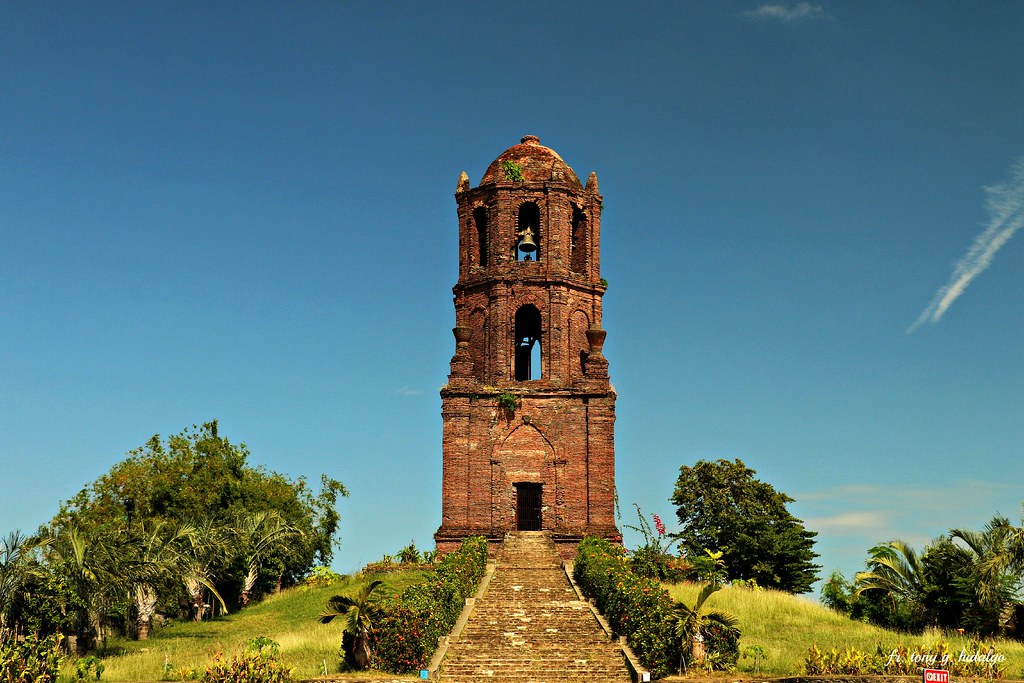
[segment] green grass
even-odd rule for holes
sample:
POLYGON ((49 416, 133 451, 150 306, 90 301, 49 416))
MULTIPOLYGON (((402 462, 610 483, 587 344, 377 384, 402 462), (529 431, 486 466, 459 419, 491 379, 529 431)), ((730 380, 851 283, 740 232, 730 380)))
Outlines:
MULTIPOLYGON (((802 674, 802 663, 810 647, 815 644, 823 650, 852 648, 873 653, 880 643, 889 651, 897 644, 927 644, 943 640, 949 642, 951 650, 956 653, 962 648, 968 649, 969 639, 955 632, 930 631, 920 636, 892 632, 866 623, 851 620, 805 596, 797 596, 773 590, 752 590, 740 588, 725 588, 712 595, 704 605, 705 610, 729 612, 738 618, 741 631, 740 649, 757 644, 767 653, 767 659, 761 663, 761 673, 771 676, 792 676, 802 674)), ((1006 677, 1010 679, 1024 679, 1024 643, 1010 640, 996 640, 996 648, 1006 656, 1006 677)), ((690 605, 700 592, 701 584, 679 584, 667 588, 674 599, 690 605)), ((753 673, 753 660, 740 658, 738 669, 743 673, 753 673)))
MULTIPOLYGON (((130 683, 180 679, 180 675, 166 675, 167 665, 177 673, 193 669, 202 670, 219 652, 228 658, 242 651, 249 640, 263 635, 280 644, 282 658, 288 666, 294 668, 293 676, 299 680, 322 676, 325 663, 329 676, 338 673, 341 629, 337 622, 323 626, 316 618, 332 595, 349 591, 368 581, 367 577, 354 577, 326 587, 311 588, 299 587, 287 590, 237 612, 214 620, 199 623, 174 621, 154 631, 148 641, 110 640, 103 662, 106 668, 101 680, 110 683, 130 683)), ((372 578, 382 578, 389 593, 396 594, 406 587, 423 579, 428 573, 419 571, 393 573, 372 578)), ((69 666, 63 676, 72 671, 69 666)))
MULTIPOLYGON (((112 640, 103 659, 106 668, 102 680, 111 683, 134 683, 177 679, 165 674, 165 661, 175 670, 203 669, 218 652, 230 657, 243 650, 248 640, 264 635, 280 644, 284 661, 293 669, 296 680, 321 676, 325 662, 329 676, 338 672, 341 631, 337 623, 322 626, 316 619, 331 595, 352 590, 370 579, 356 576, 327 587, 291 589, 236 613, 202 623, 174 622, 154 631, 149 641, 112 640)), ((868 624, 852 621, 809 598, 770 590, 753 591, 739 588, 725 588, 710 597, 704 608, 729 612, 738 617, 742 633, 740 648, 758 644, 768 655, 760 665, 761 676, 793 676, 802 674, 802 662, 811 644, 826 649, 851 647, 872 653, 880 642, 885 648, 947 640, 955 653, 968 646, 968 640, 955 633, 930 632, 920 636, 894 633, 868 624)), ((995 644, 1007 658, 1006 678, 1024 680, 1024 643, 1002 640, 995 644)), ((392 595, 427 576, 425 572, 396 572, 382 577, 392 595)), ((699 592, 699 584, 682 584, 668 587, 673 598, 691 604, 699 592)), ((753 674, 753 662, 748 658, 739 660, 739 674, 753 674)), ((62 677, 73 678, 70 667, 66 666, 62 677)))

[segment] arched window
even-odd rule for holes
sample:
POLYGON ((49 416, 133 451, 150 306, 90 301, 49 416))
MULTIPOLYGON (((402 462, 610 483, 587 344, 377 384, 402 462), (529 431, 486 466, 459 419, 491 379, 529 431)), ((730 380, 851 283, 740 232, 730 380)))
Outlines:
POLYGON ((528 304, 518 309, 515 316, 514 376, 516 381, 527 381, 542 378, 542 369, 541 316, 539 311, 535 306, 528 304))
POLYGON ((488 262, 488 228, 487 211, 485 207, 481 206, 474 209, 473 214, 473 220, 476 228, 477 248, 477 257, 478 265, 483 266, 487 266, 488 262))
POLYGON ((570 267, 573 272, 582 273, 586 272, 587 258, 587 217, 585 212, 579 207, 574 207, 571 220, 571 244, 570 267))
POLYGON ((540 260, 541 256, 540 210, 537 204, 533 202, 524 202, 519 209, 516 231, 516 240, 513 246, 513 256, 516 261, 540 260))

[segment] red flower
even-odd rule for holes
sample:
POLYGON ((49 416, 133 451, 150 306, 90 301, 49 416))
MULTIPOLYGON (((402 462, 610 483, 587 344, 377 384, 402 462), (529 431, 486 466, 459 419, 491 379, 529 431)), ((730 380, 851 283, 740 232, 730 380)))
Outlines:
POLYGON ((655 514, 654 513, 653 518, 655 524, 655 528, 659 536, 663 536, 666 532, 666 528, 659 515, 655 514))

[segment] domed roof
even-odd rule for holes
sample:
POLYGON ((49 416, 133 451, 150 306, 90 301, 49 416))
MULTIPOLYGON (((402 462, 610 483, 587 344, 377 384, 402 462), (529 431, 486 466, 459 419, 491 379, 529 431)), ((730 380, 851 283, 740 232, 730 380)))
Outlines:
POLYGON ((540 144, 538 136, 528 135, 521 139, 521 143, 511 147, 501 154, 487 169, 480 184, 484 185, 498 181, 514 180, 506 177, 504 162, 511 162, 518 166, 522 175, 521 182, 535 182, 560 181, 576 188, 581 188, 580 182, 573 170, 562 159, 555 151, 540 144))

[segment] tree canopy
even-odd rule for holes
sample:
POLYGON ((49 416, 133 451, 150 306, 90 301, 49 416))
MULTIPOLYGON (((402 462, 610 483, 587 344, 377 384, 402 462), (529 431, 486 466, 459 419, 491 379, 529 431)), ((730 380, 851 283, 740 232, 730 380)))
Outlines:
POLYGON ((980 531, 956 529, 934 540, 920 554, 906 542, 898 539, 870 548, 865 571, 858 573, 851 583, 836 571, 822 589, 822 602, 856 619, 864 619, 888 628, 917 632, 929 627, 962 629, 983 637, 999 635, 1020 638, 1024 630, 1024 527, 1013 526, 1006 517, 997 515, 980 531))
MULTIPOLYGON (((319 489, 312 489, 304 477, 294 478, 247 463, 250 453, 245 444, 233 444, 218 433, 218 423, 213 421, 164 439, 154 436, 61 506, 53 520, 39 533, 44 542, 34 554, 35 575, 21 571, 37 599, 50 597, 64 605, 70 595, 78 613, 71 628, 89 639, 103 638, 103 624, 112 619, 126 623, 137 618, 139 637, 145 637, 153 612, 189 615, 201 620, 214 599, 222 608, 247 602, 249 598, 300 581, 315 564, 326 565, 331 561, 339 523, 336 501, 348 492, 340 482, 322 474, 319 489)), ((34 611, 46 614, 45 606, 20 604, 4 605, 4 615, 26 623, 34 611)), ((55 617, 37 625, 43 629, 60 627, 55 617)))
POLYGON ((707 551, 722 552, 727 579, 755 580, 759 585, 799 593, 810 591, 820 567, 812 562, 818 555, 812 550, 816 532, 805 530, 802 521, 791 515, 785 506, 794 499, 755 478, 756 472, 738 459, 731 461, 720 459, 713 462, 700 460, 692 467, 682 465, 671 501, 677 508, 677 516, 682 529, 675 535, 679 540, 681 550, 689 557, 701 556, 707 551))

